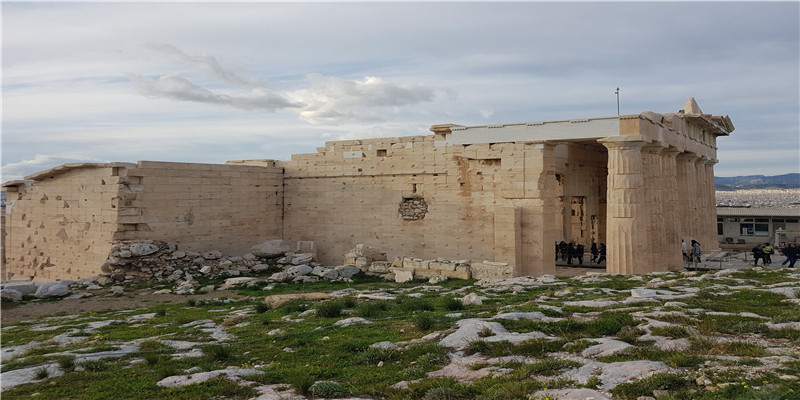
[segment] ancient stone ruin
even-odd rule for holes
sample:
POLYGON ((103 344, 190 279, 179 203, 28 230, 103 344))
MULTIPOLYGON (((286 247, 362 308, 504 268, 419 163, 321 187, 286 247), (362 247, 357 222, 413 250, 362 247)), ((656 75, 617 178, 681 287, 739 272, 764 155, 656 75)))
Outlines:
POLYGON ((253 268, 257 262, 243 258, 253 246, 280 239, 299 254, 309 254, 322 265, 341 265, 344 253, 354 266, 376 273, 417 276, 494 277, 549 274, 555 271, 554 243, 563 240, 577 244, 606 243, 608 250, 607 272, 642 273, 682 268, 680 240, 696 239, 709 250, 717 245, 713 177, 717 137, 730 135, 734 128, 728 117, 704 114, 691 97, 680 112, 659 114, 654 112, 611 117, 483 126, 433 125, 431 135, 328 142, 315 153, 293 155, 290 161, 260 160, 230 161, 223 165, 141 161, 135 163, 67 164, 4 184, 10 204, 4 221, 3 278, 45 280, 73 279, 100 274, 167 277, 192 271, 188 263, 220 269, 253 268), (362 244, 369 254, 359 255, 355 244, 362 244))

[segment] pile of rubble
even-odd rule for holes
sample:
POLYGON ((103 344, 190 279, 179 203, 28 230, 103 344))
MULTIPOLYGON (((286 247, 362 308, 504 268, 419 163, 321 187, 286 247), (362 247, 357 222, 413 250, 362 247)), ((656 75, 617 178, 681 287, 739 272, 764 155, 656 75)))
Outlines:
POLYGON ((472 263, 468 260, 450 260, 439 258, 432 260, 427 260, 410 257, 398 257, 392 262, 387 261, 386 253, 381 253, 378 249, 362 244, 357 244, 355 248, 345 255, 343 265, 356 267, 368 274, 380 276, 398 282, 406 282, 416 279, 428 279, 430 283, 437 283, 451 278, 458 279, 475 279, 494 278, 498 279, 509 278, 515 276, 514 267, 506 263, 485 261, 477 263, 472 263))

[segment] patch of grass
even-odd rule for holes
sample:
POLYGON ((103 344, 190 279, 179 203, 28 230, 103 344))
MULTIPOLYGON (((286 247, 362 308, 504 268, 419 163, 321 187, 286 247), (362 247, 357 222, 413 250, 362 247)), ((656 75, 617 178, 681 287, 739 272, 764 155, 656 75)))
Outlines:
POLYGON ((644 360, 661 361, 670 366, 677 368, 688 368, 697 367, 703 364, 704 360, 696 355, 673 350, 663 350, 650 346, 632 346, 621 351, 611 356, 598 358, 598 361, 610 363, 614 362, 644 360))
POLYGON ((109 367, 107 362, 102 359, 98 360, 86 360, 79 363, 78 365, 88 372, 94 372, 105 371, 109 367))
POLYGON ((672 325, 674 326, 660 327, 651 327, 650 330, 651 334, 657 336, 669 337, 675 339, 681 338, 685 338, 690 336, 689 332, 683 327, 672 325))
POLYGON ((635 400, 641 396, 652 396, 654 390, 667 390, 672 391, 685 389, 693 385, 691 380, 683 376, 672 374, 662 373, 655 374, 650 377, 633 382, 620 384, 610 391, 616 398, 627 400, 635 400))
POLYGON ((448 364, 450 361, 449 357, 445 354, 441 353, 428 353, 420 356, 416 359, 416 365, 422 368, 427 369, 431 369, 448 364))
POLYGON ((618 340, 632 344, 637 343, 640 336, 644 334, 644 331, 634 326, 628 325, 624 325, 620 330, 617 335, 618 340))
POLYGON ((263 302, 257 302, 255 306, 255 312, 259 314, 261 314, 265 313, 270 310, 270 306, 263 302))
POLYGON ((417 367, 409 367, 404 369, 399 372, 399 376, 404 380, 412 380, 419 379, 423 378, 427 376, 427 372, 425 368, 417 367))
POLYGON ((544 360, 539 362, 524 364, 518 368, 516 372, 520 377, 527 378, 533 378, 539 376, 551 376, 558 375, 562 370, 580 367, 582 364, 578 362, 569 360, 544 360))
POLYGON ((65 356, 58 359, 58 364, 61 369, 66 372, 73 371, 75 367, 75 356, 65 356))
POLYGON ((463 303, 459 299, 452 297, 446 297, 444 300, 443 306, 445 310, 452 311, 459 311, 464 309, 465 307, 463 303))
POLYGON ((565 340, 552 340, 541 338, 543 339, 531 339, 514 346, 511 350, 512 354, 539 358, 544 357, 549 353, 562 350, 567 341, 565 340))
POLYGON ((42 366, 35 369, 34 372, 35 379, 39 380, 46 379, 49 375, 49 371, 47 367, 46 366, 42 366))
POLYGON ((329 301, 319 304, 316 308, 317 312, 317 316, 324 318, 336 318, 341 316, 343 308, 345 308, 343 302, 339 300, 335 300, 333 301, 329 301))
POLYGON ((787 328, 783 328, 785 329, 771 330, 764 335, 770 338, 781 338, 790 339, 796 342, 800 340, 800 330, 793 329, 787 328))
POLYGON ((218 344, 211 344, 205 346, 202 350, 205 356, 214 361, 223 362, 230 360, 234 357, 233 353, 230 347, 226 345, 218 344))
POLYGON ((600 343, 597 342, 583 339, 582 339, 569 343, 567 343, 561 348, 565 351, 573 353, 579 353, 587 348, 600 343))
POLYGON ((342 386, 342 385, 336 382, 324 381, 320 381, 322 382, 317 382, 311 385, 308 391, 312 396, 326 398, 336 398, 345 396, 347 392, 342 386))
POLYGON ((426 332, 432 330, 436 324, 436 319, 432 314, 428 313, 421 313, 414 318, 414 322, 417 329, 421 331, 426 332))
POLYGON ((408 298, 406 299, 402 299, 399 304, 399 308, 403 311, 407 313, 411 313, 417 311, 433 311, 434 309, 433 305, 428 299, 418 298, 408 298))
POLYGON ((375 348, 366 348, 363 352, 356 354, 356 359, 358 364, 376 365, 381 362, 385 362, 390 360, 395 355, 396 351, 391 349, 375 348))
POLYGON ((712 338, 698 337, 689 337, 690 345, 689 351, 694 354, 713 355, 726 355, 743 356, 760 357, 768 354, 764 348, 755 344, 744 342, 722 342, 712 338))
POLYGON ((384 302, 365 302, 360 304, 359 305, 357 311, 358 315, 364 318, 375 318, 379 317, 383 313, 388 310, 388 303, 384 302))
POLYGON ((613 336, 618 334, 624 326, 634 326, 637 324, 629 313, 621 312, 604 312, 598 319, 587 322, 580 322, 572 320, 566 320, 551 322, 545 322, 521 320, 503 320, 499 322, 508 330, 514 332, 523 332, 540 331, 547 334, 559 336, 569 339, 573 339, 589 337, 613 336))
POLYGON ((301 373, 291 379, 291 384, 299 394, 306 396, 310 394, 310 389, 314 383, 314 378, 310 375, 301 373))
POLYGON ((490 328, 489 327, 485 327, 480 331, 478 332, 478 336, 482 338, 488 337, 495 336, 495 335, 494 331, 490 328))

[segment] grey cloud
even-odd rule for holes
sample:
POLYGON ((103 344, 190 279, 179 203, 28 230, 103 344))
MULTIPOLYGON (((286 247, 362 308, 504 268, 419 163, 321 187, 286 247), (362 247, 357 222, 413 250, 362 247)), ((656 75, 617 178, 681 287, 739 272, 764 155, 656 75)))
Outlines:
POLYGON ((244 86, 265 86, 266 82, 245 78, 226 68, 213 56, 204 54, 200 55, 191 55, 173 45, 164 43, 148 43, 146 47, 174 57, 180 60, 196 67, 206 75, 227 83, 244 86))
POLYGON ((282 96, 263 88, 253 88, 249 93, 233 95, 215 93, 192 82, 180 76, 168 75, 154 79, 137 74, 128 74, 129 79, 135 84, 141 93, 150 96, 182 101, 188 101, 227 106, 245 110, 256 110, 270 112, 276 112, 281 109, 302 107, 303 104, 291 102, 282 96))

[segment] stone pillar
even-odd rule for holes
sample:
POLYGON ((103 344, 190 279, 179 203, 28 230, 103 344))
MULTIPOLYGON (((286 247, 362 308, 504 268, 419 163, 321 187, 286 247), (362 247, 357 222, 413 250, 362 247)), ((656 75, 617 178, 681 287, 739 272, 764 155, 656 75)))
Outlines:
POLYGON ((661 152, 666 149, 656 142, 643 146, 643 176, 646 204, 646 214, 648 214, 647 227, 649 242, 648 272, 667 270, 665 259, 667 254, 665 245, 667 241, 664 218, 666 197, 663 191, 665 185, 661 163, 661 152))
POLYGON ((676 157, 677 167, 678 199, 678 212, 680 223, 679 232, 680 238, 685 240, 688 244, 695 234, 693 227, 695 225, 694 216, 694 203, 695 189, 696 185, 695 181, 696 175, 695 173, 694 162, 698 157, 693 153, 681 153, 676 157))
POLYGON ((707 193, 705 198, 704 217, 707 222, 705 229, 706 234, 704 240, 703 246, 706 251, 719 250, 719 238, 717 232, 717 221, 714 176, 713 168, 717 161, 713 159, 704 158, 702 167, 706 183, 705 187, 707 193))
POLYGON ((524 173, 525 177, 524 190, 525 203, 521 215, 521 227, 522 265, 517 267, 517 274, 536 276, 555 273, 555 254, 554 243, 556 239, 557 205, 557 182, 555 176, 555 145, 548 143, 538 143, 526 146, 524 160, 524 173))
POLYGON ((647 143, 642 140, 631 140, 625 137, 611 137, 599 140, 608 150, 607 219, 607 261, 606 272, 611 273, 620 273, 629 274, 646 272, 646 264, 649 260, 644 255, 648 253, 647 220, 648 222, 643 184, 642 161, 642 147, 647 143))
POLYGON ((664 229, 666 241, 665 260, 669 269, 672 270, 683 269, 683 264, 680 230, 681 220, 681 214, 679 204, 679 192, 677 162, 676 156, 681 153, 672 147, 662 152, 662 166, 663 190, 664 229))

